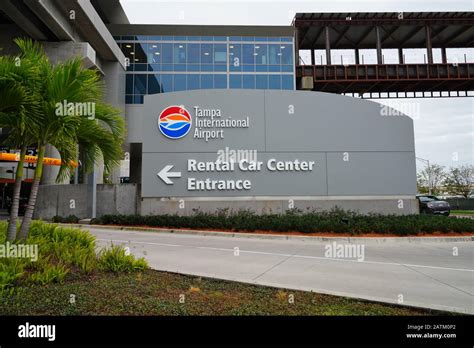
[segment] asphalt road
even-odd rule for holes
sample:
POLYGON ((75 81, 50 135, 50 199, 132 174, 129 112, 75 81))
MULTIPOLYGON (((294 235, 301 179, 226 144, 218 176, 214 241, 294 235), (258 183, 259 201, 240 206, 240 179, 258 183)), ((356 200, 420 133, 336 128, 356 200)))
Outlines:
POLYGON ((118 244, 129 247, 133 255, 145 257, 152 269, 272 286, 359 298, 397 304, 401 301, 407 305, 474 314, 474 271, 473 266, 474 242, 370 242, 359 243, 359 261, 348 254, 326 257, 329 246, 336 251, 346 245, 342 242, 334 246, 331 242, 300 240, 263 239, 244 237, 227 237, 97 229, 91 227, 90 232, 96 235, 99 245, 118 244))

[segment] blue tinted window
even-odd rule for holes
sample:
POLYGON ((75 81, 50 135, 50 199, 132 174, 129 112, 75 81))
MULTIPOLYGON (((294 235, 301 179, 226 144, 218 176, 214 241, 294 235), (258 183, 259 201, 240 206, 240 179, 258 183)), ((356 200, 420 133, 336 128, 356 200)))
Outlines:
POLYGON ((172 77, 174 77, 170 74, 164 74, 162 75, 161 76, 161 83, 162 91, 165 92, 170 92, 174 89, 172 89, 173 85, 173 81, 172 77))
POLYGON ((243 60, 242 63, 245 64, 251 64, 251 65, 255 64, 255 58, 254 54, 255 52, 254 45, 252 44, 244 44, 242 45, 243 47, 242 56, 243 60))
POLYGON ((200 75, 196 74, 188 74, 187 77, 187 89, 190 90, 199 89, 200 87, 200 75))
POLYGON ((127 74, 126 77, 126 94, 133 94, 133 74, 127 74))
POLYGON ((273 42, 277 41, 278 43, 280 40, 280 38, 278 37, 269 37, 268 39, 269 43, 270 41, 273 42))
POLYGON ((198 64, 188 64, 187 67, 187 71, 200 71, 200 65, 198 64))
POLYGON ((292 42, 293 40, 293 38, 291 37, 282 37, 281 40, 283 42, 292 42))
POLYGON ((255 75, 243 75, 243 88, 250 89, 254 89, 255 87, 255 75))
POLYGON ((132 104, 133 102, 133 96, 131 95, 126 95, 125 99, 125 103, 128 104, 132 104))
POLYGON ((281 76, 279 75, 269 75, 269 89, 281 89, 281 76))
POLYGON ((256 72, 267 72, 268 70, 268 66, 266 65, 256 65, 256 72))
POLYGON ((275 65, 276 64, 280 64, 281 60, 280 44, 272 44, 270 45, 268 45, 269 57, 269 64, 275 65))
POLYGON ((201 89, 212 89, 213 87, 213 75, 201 75, 201 89))
POLYGON ((134 71, 147 71, 147 64, 135 64, 134 71))
POLYGON ((218 88, 223 89, 227 88, 227 75, 223 75, 214 75, 214 88, 218 88))
POLYGON ((186 63, 186 44, 182 43, 177 43, 179 44, 174 44, 173 50, 174 54, 173 55, 174 59, 174 63, 186 63))
POLYGON ((182 91, 186 90, 186 75, 184 74, 175 74, 174 77, 173 86, 173 90, 176 91, 182 91))
POLYGON ((227 37, 225 36, 214 36, 214 41, 226 41, 227 39, 227 37))
POLYGON ((214 37, 212 36, 202 36, 201 39, 203 41, 213 41, 214 39, 214 37))
POLYGON ((264 44, 255 44, 255 56, 256 64, 259 65, 264 65, 269 64, 268 55, 268 45, 264 44))
POLYGON ((149 64, 149 71, 161 71, 161 64, 149 64))
POLYGON ((174 37, 172 36, 162 36, 162 40, 165 41, 172 41, 174 37))
POLYGON ((206 72, 212 72, 214 70, 214 66, 211 64, 201 64, 201 71, 206 72))
POLYGON ((213 44, 201 44, 201 63, 212 63, 213 57, 213 44))
POLYGON ((293 66, 291 65, 282 65, 281 67, 281 71, 284 72, 293 72, 293 66))
POLYGON ((230 61, 229 63, 230 71, 241 71, 242 57, 242 51, 241 53, 242 45, 240 44, 230 44, 229 47, 229 57, 230 61))
POLYGON ((227 70, 227 65, 221 64, 218 64, 214 65, 214 71, 217 72, 226 72, 227 70))
POLYGON ((162 64, 161 69, 163 71, 173 71, 174 67, 173 64, 162 64))
POLYGON ((164 43, 166 44, 162 44, 162 51, 161 53, 162 57, 162 63, 172 63, 173 61, 173 45, 169 43, 164 43))
POLYGON ((227 45, 225 44, 214 44, 214 63, 226 63, 227 61, 227 45))
POLYGON ((187 36, 187 40, 190 41, 200 41, 201 39, 201 37, 199 36, 187 36))
POLYGON ((161 40, 161 36, 148 36, 149 41, 159 41, 161 40))
POLYGON ((136 63, 146 63, 147 61, 147 50, 148 44, 140 43, 136 43, 134 46, 134 55, 133 55, 135 64, 136 63))
POLYGON ((259 89, 268 89, 268 76, 266 75, 256 75, 256 88, 259 89))
POLYGON ((160 93, 161 91, 161 87, 159 81, 159 76, 161 75, 149 74, 148 77, 148 94, 153 94, 160 93))
POLYGON ((242 71, 247 72, 254 72, 255 70, 255 65, 243 65, 242 70, 242 71))
POLYGON ((173 70, 176 71, 184 71, 182 72, 186 71, 186 64, 174 64, 173 66, 173 70))
POLYGON ((144 96, 142 95, 135 95, 133 98, 133 103, 136 104, 143 104, 143 102, 144 96))
POLYGON ((187 62, 190 63, 200 63, 200 44, 187 44, 187 62))
POLYGON ((281 70, 281 66, 279 65, 272 65, 268 66, 268 71, 271 72, 280 72, 281 70))
POLYGON ((229 88, 242 88, 242 75, 235 75, 231 74, 229 77, 229 88))
POLYGON ((293 46, 289 44, 281 44, 280 49, 281 47, 281 64, 292 65, 293 63, 293 58, 292 60, 293 54, 293 46))
POLYGON ((174 40, 177 41, 184 41, 186 40, 186 36, 174 36, 174 40))
POLYGON ((230 36, 229 39, 231 41, 241 41, 242 39, 242 37, 240 36, 230 36))
POLYGON ((146 94, 147 75, 145 74, 135 74, 134 77, 134 94, 146 94))
POLYGON ((294 79, 293 75, 282 75, 282 89, 288 90, 292 90, 294 89, 293 85, 294 83, 294 79))
POLYGON ((243 36, 242 39, 242 41, 254 41, 255 39, 255 37, 251 36, 243 36))
POLYGON ((161 44, 159 43, 153 43, 148 45, 148 63, 161 63, 161 44))

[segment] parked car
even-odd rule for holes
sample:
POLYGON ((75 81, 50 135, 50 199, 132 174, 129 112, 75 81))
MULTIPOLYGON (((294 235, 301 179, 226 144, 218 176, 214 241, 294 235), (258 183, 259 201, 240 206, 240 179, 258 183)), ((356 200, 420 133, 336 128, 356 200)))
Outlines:
POLYGON ((431 195, 417 195, 416 197, 419 202, 420 214, 439 214, 449 216, 450 212, 450 206, 448 202, 441 200, 435 196, 431 195))

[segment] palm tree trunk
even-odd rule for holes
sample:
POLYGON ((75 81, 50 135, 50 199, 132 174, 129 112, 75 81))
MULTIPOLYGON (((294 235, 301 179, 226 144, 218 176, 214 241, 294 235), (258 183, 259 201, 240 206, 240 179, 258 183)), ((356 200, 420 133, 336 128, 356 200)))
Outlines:
POLYGON ((42 174, 43 168, 43 163, 46 145, 40 145, 39 148, 36 168, 29 198, 25 213, 23 220, 18 238, 20 240, 26 240, 28 236, 29 229, 32 219, 35 207, 38 190, 42 174))
POLYGON ((16 237, 17 229, 17 223, 19 207, 20 195, 23 176, 23 168, 26 152, 26 146, 22 146, 20 154, 20 159, 18 163, 16 173, 12 199, 12 203, 10 212, 10 216, 8 225, 7 240, 10 241, 14 241, 16 237))

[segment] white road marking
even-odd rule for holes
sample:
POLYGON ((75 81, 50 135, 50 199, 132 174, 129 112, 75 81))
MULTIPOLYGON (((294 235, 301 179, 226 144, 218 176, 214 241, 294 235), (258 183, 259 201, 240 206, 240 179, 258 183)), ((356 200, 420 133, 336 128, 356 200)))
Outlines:
MULTIPOLYGON (((332 258, 313 256, 290 254, 277 253, 258 251, 243 250, 239 249, 239 253, 256 254, 276 256, 300 258, 345 262, 351 262, 361 264, 365 263, 368 264, 372 264, 389 265, 411 267, 421 268, 438 269, 454 271, 474 272, 474 269, 454 268, 434 266, 411 264, 387 262, 371 261, 362 261, 343 259, 332 258)), ((186 245, 171 244, 151 242, 144 242, 128 240, 106 239, 97 239, 98 241, 113 242, 140 244, 161 246, 174 247, 183 247, 219 251, 234 252, 234 249, 222 248, 209 247, 186 245)))

